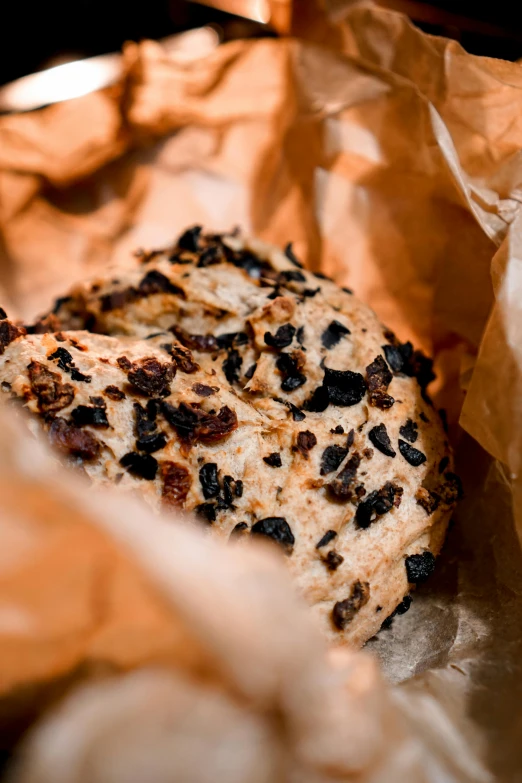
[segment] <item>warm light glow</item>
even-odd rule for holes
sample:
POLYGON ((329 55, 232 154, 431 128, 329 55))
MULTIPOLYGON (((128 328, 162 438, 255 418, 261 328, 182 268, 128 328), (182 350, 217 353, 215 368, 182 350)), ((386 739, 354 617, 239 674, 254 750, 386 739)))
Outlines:
POLYGON ((254 5, 254 12, 256 15, 254 18, 258 21, 265 24, 270 21, 270 11, 267 0, 255 0, 254 5))
MULTIPOLYGON (((122 59, 120 54, 114 53, 62 64, 22 78, 0 89, 0 111, 22 112, 85 95, 113 84, 121 78, 122 59)), ((160 42, 170 58, 182 62, 187 62, 209 54, 219 43, 219 37, 215 30, 209 27, 204 27, 171 36, 160 42)))
POLYGON ((82 96, 106 86, 117 80, 121 73, 121 55, 114 54, 90 58, 75 62, 62 64, 41 72, 24 77, 5 87, 1 92, 0 107, 9 110, 23 111, 44 105, 82 96))
POLYGON ((263 24, 267 24, 270 20, 271 16, 269 0, 198 0, 196 1, 235 15, 254 20, 263 24))

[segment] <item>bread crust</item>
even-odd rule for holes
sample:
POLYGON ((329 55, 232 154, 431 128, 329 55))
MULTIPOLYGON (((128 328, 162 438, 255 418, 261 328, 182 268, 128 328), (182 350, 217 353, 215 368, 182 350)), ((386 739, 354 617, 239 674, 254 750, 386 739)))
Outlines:
POLYGON ((359 647, 378 630, 384 620, 402 603, 414 584, 430 574, 460 489, 444 428, 424 389, 432 375, 429 361, 386 329, 371 309, 346 290, 297 266, 294 254, 241 236, 206 236, 192 228, 172 248, 139 257, 135 268, 114 280, 95 280, 78 286, 48 315, 26 331, 3 318, 5 339, 0 358, 1 389, 20 400, 40 420, 52 442, 68 460, 80 464, 94 483, 116 483, 122 491, 135 491, 156 508, 193 510, 216 535, 239 542, 256 538, 277 542, 297 585, 329 639, 359 647))

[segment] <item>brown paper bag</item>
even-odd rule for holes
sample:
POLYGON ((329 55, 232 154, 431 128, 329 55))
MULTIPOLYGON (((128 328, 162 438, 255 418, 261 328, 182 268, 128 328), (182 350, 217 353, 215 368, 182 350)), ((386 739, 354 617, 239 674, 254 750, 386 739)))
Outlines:
MULTIPOLYGON (((24 117, 1 118, 0 224, 3 240, 2 283, 24 318, 39 312, 74 280, 133 261, 130 251, 139 246, 154 247, 171 240, 186 224, 198 222, 218 231, 240 223, 246 230, 279 244, 290 240, 310 268, 320 268, 356 290, 403 339, 411 338, 435 356, 438 373, 437 402, 447 408, 454 436, 458 419, 490 454, 486 456, 466 435, 457 449, 467 495, 448 540, 439 575, 417 595, 411 613, 369 645, 379 654, 388 677, 400 685, 396 698, 408 700, 414 719, 430 730, 440 759, 463 757, 464 737, 479 730, 485 762, 499 780, 514 781, 522 764, 517 721, 512 718, 522 694, 520 554, 513 519, 522 527, 518 398, 522 364, 518 342, 518 258, 522 77, 519 65, 469 56, 456 43, 425 36, 400 16, 373 7, 330 2, 330 48, 295 40, 236 42, 219 48, 205 59, 180 65, 152 41, 127 47, 123 89, 92 95, 24 117), (440 707, 448 723, 429 717, 440 707)), ((457 764, 452 773, 454 780, 467 779, 457 764)))
MULTIPOLYGON (((177 780, 224 783, 288 781, 424 781, 424 758, 432 752, 421 733, 409 725, 408 712, 394 702, 370 656, 339 650, 329 656, 304 603, 294 593, 284 565, 269 547, 236 548, 211 540, 184 519, 154 517, 144 504, 103 490, 94 493, 78 477, 63 470, 3 405, 0 411, 0 492, 2 497, 0 575, 0 747, 5 751, 22 739, 9 772, 10 781, 38 783, 97 783, 146 779, 161 783, 177 780)), ((461 766, 481 770, 469 752, 461 766)))

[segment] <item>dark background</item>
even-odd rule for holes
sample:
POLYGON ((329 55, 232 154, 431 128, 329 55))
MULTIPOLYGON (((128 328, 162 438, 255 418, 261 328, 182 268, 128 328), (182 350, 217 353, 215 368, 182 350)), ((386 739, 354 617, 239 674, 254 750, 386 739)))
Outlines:
MULTIPOLYGON (((0 18, 0 84, 64 60, 117 51, 126 40, 139 40, 143 38, 159 38, 206 24, 215 24, 225 40, 233 38, 276 34, 269 27, 240 19, 211 8, 182 0, 124 0, 43 0, 24 2, 17 0, 3 0, 0 18)), ((482 8, 469 0, 434 0, 428 4, 420 0, 382 0, 382 5, 407 12, 424 31, 456 38, 470 52, 515 60, 522 57, 522 16, 517 9, 518 3, 513 0, 497 0, 482 8)))
POLYGON ((50 65, 58 64, 57 59, 72 59, 118 51, 126 40, 155 39, 207 24, 216 24, 224 39, 273 34, 266 26, 244 20, 205 6, 179 0, 43 0, 27 3, 16 0, 0 0, 0 85, 50 65))

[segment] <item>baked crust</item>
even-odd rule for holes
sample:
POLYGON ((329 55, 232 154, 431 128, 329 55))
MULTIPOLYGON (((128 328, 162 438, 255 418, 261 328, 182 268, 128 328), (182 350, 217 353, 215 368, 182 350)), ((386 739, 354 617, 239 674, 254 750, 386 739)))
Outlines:
POLYGON ((27 330, 1 319, 0 380, 4 391, 20 400, 41 421, 52 442, 68 459, 80 464, 94 483, 116 483, 122 491, 136 491, 155 507, 192 510, 219 536, 239 542, 254 536, 277 541, 298 586, 330 640, 361 646, 394 610, 406 611, 412 585, 428 576, 442 544, 447 524, 460 490, 444 428, 424 389, 431 378, 431 362, 385 329, 371 309, 346 290, 301 268, 289 246, 285 251, 238 236, 203 236, 198 227, 185 232, 175 247, 139 256, 135 269, 114 280, 96 280, 79 286, 57 303, 53 311, 27 330))

